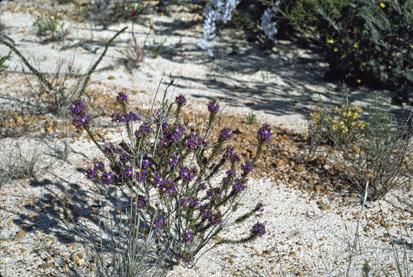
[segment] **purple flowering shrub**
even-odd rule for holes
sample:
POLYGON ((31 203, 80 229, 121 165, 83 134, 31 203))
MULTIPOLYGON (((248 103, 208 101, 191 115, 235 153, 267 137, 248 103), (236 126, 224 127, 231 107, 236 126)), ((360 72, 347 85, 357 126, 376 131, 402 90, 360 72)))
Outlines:
MULTIPOLYGON (((210 135, 214 128, 213 122, 219 110, 219 103, 213 99, 208 105, 210 116, 208 126, 204 132, 197 132, 181 119, 180 112, 187 101, 183 95, 179 95, 173 104, 164 99, 159 109, 152 108, 148 115, 134 110, 128 104, 127 94, 119 93, 116 99, 123 111, 111 117, 117 125, 124 125, 128 135, 128 141, 101 144, 93 133, 92 119, 88 116, 86 104, 80 100, 73 101, 71 108, 73 123, 76 128, 85 130, 96 145, 106 158, 106 161, 96 161, 85 170, 86 177, 104 186, 118 187, 124 191, 128 191, 135 217, 139 218, 140 222, 146 222, 146 229, 153 231, 153 238, 160 252, 169 250, 166 261, 166 268, 181 262, 190 267, 194 264, 207 243, 214 238, 230 223, 240 224, 245 220, 263 210, 263 204, 259 203, 247 213, 231 220, 230 216, 243 196, 248 190, 248 177, 251 172, 264 144, 270 140, 273 134, 271 128, 265 124, 259 129, 257 135, 258 143, 257 156, 243 161, 230 145, 226 145, 233 135, 231 128, 224 128, 219 131, 216 141, 211 141, 210 135)), ((250 234, 237 240, 222 239, 213 246, 224 243, 245 243, 265 234, 264 224, 256 222, 251 228, 250 234)))

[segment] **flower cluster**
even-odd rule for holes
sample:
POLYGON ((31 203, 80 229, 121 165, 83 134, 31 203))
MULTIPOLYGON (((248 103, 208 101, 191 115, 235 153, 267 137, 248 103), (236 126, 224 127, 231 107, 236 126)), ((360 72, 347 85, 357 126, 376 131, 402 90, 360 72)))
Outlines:
POLYGON ((197 169, 195 168, 181 167, 179 170, 180 177, 185 181, 192 181, 195 177, 197 174, 197 169))
POLYGON ((275 25, 272 21, 272 19, 276 16, 278 11, 277 7, 280 5, 280 1, 277 1, 273 7, 271 8, 267 8, 261 18, 261 23, 260 25, 267 37, 275 43, 277 43, 276 36, 278 32, 278 31, 275 25))
POLYGON ((186 137, 185 144, 188 149, 194 149, 200 146, 207 146, 208 142, 204 139, 197 133, 192 132, 186 137))
POLYGON ((246 160, 241 163, 241 167, 244 172, 244 174, 250 173, 253 169, 253 166, 251 160, 246 160))
POLYGON ((213 52, 211 48, 214 44, 213 41, 216 35, 215 33, 216 29, 216 22, 221 21, 225 23, 231 19, 232 12, 236 7, 239 4, 240 0, 210 0, 211 5, 206 5, 204 9, 205 19, 203 26, 203 34, 199 45, 202 49, 207 50, 210 56, 212 57, 214 56, 213 52))
POLYGON ((179 107, 181 107, 185 105, 187 101, 184 95, 178 95, 180 96, 176 97, 175 102, 178 106, 179 107))
POLYGON ((149 124, 142 124, 139 128, 135 133, 135 136, 138 138, 142 138, 142 137, 147 135, 151 132, 151 128, 149 124))
POLYGON ((99 170, 102 170, 104 166, 102 162, 98 161, 96 162, 86 170, 85 169, 85 174, 88 180, 92 179, 96 177, 99 170))
POLYGON ((225 128, 221 130, 219 136, 219 141, 222 142, 228 140, 232 137, 233 133, 232 135, 232 129, 229 128, 225 128))
POLYGON ((176 192, 177 191, 176 186, 176 184, 172 181, 168 179, 163 178, 159 176, 155 176, 150 178, 151 182, 152 182, 152 186, 158 188, 160 192, 169 195, 176 192))
POLYGON ((76 100, 71 102, 71 106, 70 107, 72 119, 72 123, 77 129, 81 129, 89 124, 91 118, 92 117, 87 114, 87 108, 85 103, 81 100, 76 100))
POLYGON ((124 113, 114 112, 111 117, 113 122, 120 123, 124 123, 132 121, 137 121, 141 119, 141 117, 139 113, 130 112, 125 114, 124 113))
POLYGON ((252 230, 252 234, 255 236, 257 236, 262 237, 266 232, 265 227, 262 223, 258 223, 258 222, 253 226, 252 230))
POLYGON ((193 235, 191 231, 184 231, 182 235, 182 239, 186 242, 188 241, 192 241, 193 237, 193 235))
POLYGON ((122 103, 126 102, 127 98, 128 98, 126 94, 122 92, 119 92, 116 98, 116 100, 120 103, 122 103))
POLYGON ((257 133, 257 138, 260 143, 263 143, 270 140, 272 138, 273 134, 273 132, 270 126, 265 124, 260 128, 259 129, 257 133))
POLYGON ((246 184, 246 180, 244 179, 237 178, 231 182, 231 184, 234 190, 235 191, 239 192, 245 190, 247 188, 246 184))
POLYGON ((327 143, 342 144, 348 144, 354 142, 361 134, 366 127, 366 122, 360 119, 362 111, 361 107, 355 106, 343 105, 340 107, 334 106, 329 114, 325 109, 321 111, 319 108, 317 111, 310 113, 310 119, 311 119, 309 132, 312 134, 318 133, 323 140, 327 143))
POLYGON ((216 100, 211 100, 208 105, 208 111, 212 114, 216 114, 219 110, 219 102, 216 100))

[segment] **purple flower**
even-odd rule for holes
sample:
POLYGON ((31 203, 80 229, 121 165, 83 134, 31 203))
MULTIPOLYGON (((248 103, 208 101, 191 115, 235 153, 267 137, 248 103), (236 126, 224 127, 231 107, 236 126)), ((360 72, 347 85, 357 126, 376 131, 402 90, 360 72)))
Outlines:
POLYGON ((178 157, 174 152, 169 158, 168 160, 169 166, 173 167, 174 166, 178 163, 179 159, 179 155, 178 157))
POLYGON ((125 117, 124 115, 126 122, 134 121, 137 121, 141 119, 141 115, 139 113, 129 112, 125 117))
POLYGON ((194 133, 192 132, 186 137, 185 144, 186 145, 188 149, 193 149, 201 145, 207 146, 207 142, 203 139, 202 139, 198 133, 194 133))
POLYGON ((128 145, 125 141, 121 141, 119 144, 119 145, 123 151, 130 153, 131 151, 128 145))
POLYGON ((120 173, 123 178, 125 179, 131 177, 133 173, 133 169, 130 167, 125 167, 123 168, 122 168, 120 173))
POLYGON ((194 259, 193 258, 191 254, 189 253, 184 253, 181 258, 184 263, 188 265, 192 264, 194 259))
POLYGON ((212 114, 214 114, 218 112, 219 110, 219 104, 217 100, 212 99, 209 103, 208 106, 208 111, 212 114))
POLYGON ((123 152, 119 155, 119 159, 123 162, 129 161, 130 159, 129 155, 125 152, 123 152))
POLYGON ((152 162, 150 158, 144 158, 142 161, 142 167, 146 169, 147 167, 151 165, 152 162))
POLYGON ((151 129, 150 125, 148 124, 142 124, 139 128, 135 133, 135 135, 137 138, 141 138, 146 135, 150 133, 151 129))
POLYGON ((183 126, 179 125, 174 125, 171 129, 170 135, 171 139, 173 142, 177 142, 185 132, 185 128, 183 126))
POLYGON ((260 143, 262 143, 266 141, 269 141, 273 135, 273 131, 272 131, 270 126, 266 124, 264 124, 257 132, 257 138, 260 143))
POLYGON ((80 129, 85 126, 88 125, 91 119, 92 118, 88 115, 81 115, 73 117, 72 122, 73 125, 78 129, 80 129))
POLYGON ((165 180, 164 178, 158 175, 155 176, 150 178, 151 183, 153 187, 159 188, 164 186, 165 180))
POLYGON ((82 115, 86 112, 86 108, 87 108, 85 103, 81 100, 75 100, 71 102, 71 106, 70 107, 72 115, 82 115))
POLYGON ((172 181, 168 180, 164 182, 163 182, 160 188, 159 188, 161 192, 166 193, 168 195, 169 195, 176 192, 176 184, 172 181))
POLYGON ((216 225, 220 224, 222 221, 222 217, 220 215, 216 214, 211 214, 208 219, 209 220, 211 224, 216 225))
POLYGON ((196 207, 199 203, 199 199, 197 198, 190 198, 189 201, 189 206, 192 207, 196 207))
POLYGON ((99 161, 97 161, 94 163, 94 167, 98 169, 98 170, 103 168, 104 166, 103 162, 99 161))
POLYGON ((227 140, 231 138, 233 134, 232 133, 232 129, 228 128, 223 128, 220 132, 219 137, 219 141, 222 142, 227 140))
POLYGON ((253 170, 253 166, 251 162, 251 160, 246 160, 241 163, 241 167, 244 172, 244 174, 249 173, 253 170))
POLYGON ((147 171, 145 170, 141 170, 137 169, 136 180, 136 181, 141 182, 142 182, 146 180, 147 171))
POLYGON ((193 237, 193 235, 191 231, 184 231, 182 235, 182 239, 186 242, 188 241, 192 241, 193 237))
POLYGON ((153 227, 153 228, 158 229, 156 228, 161 228, 163 224, 163 219, 161 218, 156 217, 154 220, 153 227))
POLYGON ((184 181, 192 181, 195 177, 197 173, 197 172, 196 168, 181 167, 179 170, 180 176, 184 181))
POLYGON ((227 158, 231 157, 234 149, 232 145, 229 145, 227 146, 220 151, 222 152, 224 157, 227 158))
POLYGON ((113 144, 111 142, 109 145, 105 146, 104 151, 106 154, 110 154, 115 152, 115 148, 113 144))
POLYGON ((176 96, 175 103, 179 106, 177 107, 181 107, 185 105, 187 101, 184 95, 180 94, 177 98, 176 96))
POLYGON ((261 202, 257 203, 257 204, 255 208, 256 211, 263 212, 264 208, 264 206, 262 202, 261 202))
POLYGON ((239 192, 245 190, 246 188, 246 180, 244 179, 237 178, 231 182, 231 186, 232 185, 234 190, 239 192))
POLYGON ((116 98, 116 100, 120 103, 122 103, 126 101, 128 97, 127 96, 125 93, 121 92, 119 92, 116 98))
POLYGON ((266 232, 264 224, 262 224, 257 222, 253 227, 252 229, 252 233, 254 236, 258 236, 262 237, 266 232))
POLYGON ((138 208, 141 208, 145 206, 146 205, 146 201, 144 196, 139 195, 138 197, 137 204, 138 208))
POLYGON ((122 123, 126 122, 126 118, 125 118, 124 114, 118 112, 114 112, 111 116, 113 122, 115 122, 119 124, 120 123, 122 123))
POLYGON ((97 170, 96 167, 89 167, 86 171, 85 169, 85 174, 87 178, 88 179, 90 180, 94 178, 94 176, 95 178, 97 174, 97 170))
POLYGON ((203 205, 200 207, 201 215, 203 218, 209 218, 209 217, 211 213, 211 211, 208 205, 206 204, 204 205, 203 205))
POLYGON ((100 180, 102 184, 112 184, 112 183, 114 180, 113 174, 110 172, 104 172, 102 175, 100 180))

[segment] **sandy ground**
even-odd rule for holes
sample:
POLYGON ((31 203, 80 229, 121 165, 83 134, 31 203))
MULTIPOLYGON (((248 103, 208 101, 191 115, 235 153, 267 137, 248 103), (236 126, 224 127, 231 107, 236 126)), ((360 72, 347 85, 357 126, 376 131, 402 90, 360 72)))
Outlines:
MULTIPOLYGON (((216 98, 225 106, 224 113, 245 117, 250 112, 255 113, 259 121, 301 132, 306 130, 306 116, 321 101, 340 103, 343 92, 341 87, 323 81, 323 75, 327 68, 320 57, 308 50, 298 48, 288 41, 281 41, 269 54, 263 53, 257 45, 248 45, 239 34, 229 36, 225 31, 217 41, 217 56, 214 60, 196 46, 201 35, 201 23, 198 17, 177 7, 167 16, 157 15, 150 18, 155 29, 148 41, 164 41, 164 50, 157 59, 150 57, 149 51, 139 66, 130 70, 125 66, 123 51, 131 45, 130 28, 118 37, 91 79, 91 87, 101 90, 103 94, 113 96, 123 89, 140 91, 132 98, 138 105, 148 106, 161 80, 163 89, 171 74, 176 79, 172 93, 186 95, 194 110, 204 110, 209 99, 216 98)), ((268 226, 265 238, 244 246, 221 246, 205 254, 193 270, 178 266, 167 276, 344 276, 349 263, 350 247, 354 242, 355 229, 360 221, 360 236, 355 251, 350 276, 360 276, 365 261, 370 262, 372 276, 396 276, 395 252, 404 260, 405 272, 413 270, 412 191, 394 191, 383 200, 369 204, 359 222, 360 203, 355 199, 351 205, 340 205, 336 202, 329 202, 330 209, 320 209, 316 201, 330 201, 321 196, 313 197, 309 194, 298 191, 287 183, 269 178, 250 180, 249 187, 253 188, 244 200, 246 207, 254 207, 256 199, 263 199, 265 210, 259 218, 268 226)), ((60 197, 74 197, 74 191, 88 193, 92 192, 92 187, 77 169, 83 167, 86 161, 81 155, 71 154, 67 164, 49 155, 42 155, 40 166, 53 174, 42 174, 38 185, 26 180, 5 183, 0 196, 0 273, 6 276, 48 276, 54 265, 59 264, 62 273, 66 267, 58 254, 71 262, 65 263, 71 268, 76 268, 84 277, 92 274, 79 266, 72 257, 84 247, 66 239, 68 231, 48 213, 41 213, 36 204, 47 205, 60 197), (23 224, 33 226, 19 234, 23 224)), ((103 50, 102 44, 128 23, 113 25, 106 30, 100 30, 90 23, 81 23, 65 20, 65 28, 70 31, 63 42, 41 44, 32 26, 35 16, 21 8, 22 0, 0 5, 0 19, 5 25, 5 33, 14 40, 18 49, 42 72, 54 72, 61 60, 65 65, 73 61, 74 68, 83 74, 103 50)), ((18 80, 24 77, 21 73, 23 66, 15 54, 9 64, 9 73, 1 76, 0 93, 14 93, 27 89, 27 84, 18 80)), ((93 157, 90 142, 85 141, 72 144, 73 149, 93 157)), ((367 90, 362 88, 351 92, 352 103, 363 105, 367 90)), ((137 39, 142 43, 149 26, 140 24, 135 26, 137 39)), ((230 229, 223 234, 230 237, 245 233, 248 229, 230 229)), ((26 150, 32 147, 34 140, 22 137, 20 141, 26 150)), ((15 139, 1 139, 1 147, 14 144, 15 139)), ((4 46, 0 46, 0 56, 9 53, 4 46)), ((51 276, 66 276, 55 272, 51 276)), ((394 111, 401 108, 393 106, 394 111)))

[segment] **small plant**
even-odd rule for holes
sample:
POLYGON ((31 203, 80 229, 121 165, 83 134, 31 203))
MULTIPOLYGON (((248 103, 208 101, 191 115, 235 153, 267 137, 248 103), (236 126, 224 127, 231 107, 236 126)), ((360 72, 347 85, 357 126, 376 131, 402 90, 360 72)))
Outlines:
MULTIPOLYGON (((33 99, 27 104, 29 108, 32 108, 34 102, 38 109, 42 109, 42 113, 50 112, 56 115, 59 115, 66 112, 70 103, 74 98, 81 97, 85 91, 91 75, 96 69, 98 65, 106 54, 109 47, 114 40, 121 33, 127 29, 127 26, 114 35, 107 43, 104 50, 93 66, 88 71, 76 84, 76 85, 68 91, 64 86, 64 82, 58 82, 59 74, 55 74, 54 78, 49 79, 44 77, 46 75, 41 73, 30 64, 29 62, 14 45, 14 44, 0 37, 0 43, 6 46, 20 58, 23 63, 38 79, 40 86, 40 91, 33 94, 33 99)), ((60 68, 61 64, 59 64, 59 72, 60 68)), ((20 100, 19 103, 23 103, 20 100)))
POLYGON ((46 41, 59 41, 63 39, 68 33, 67 30, 64 30, 64 23, 59 21, 55 16, 45 16, 41 15, 43 16, 38 16, 33 24, 33 26, 36 30, 36 34, 39 36, 44 37, 48 37, 46 41))
POLYGON ((310 155, 314 154, 320 145, 328 145, 329 153, 333 153, 333 159, 337 162, 344 165, 344 174, 353 184, 360 193, 364 192, 366 184, 370 184, 367 192, 368 200, 379 200, 393 188, 403 183, 403 176, 409 173, 403 168, 409 153, 410 140, 405 138, 409 132, 406 124, 396 128, 395 120, 390 116, 384 105, 385 100, 380 94, 373 93, 366 111, 367 115, 367 120, 360 120, 361 109, 356 106, 343 105, 341 108, 335 107, 329 112, 324 108, 311 114, 311 121, 309 125, 309 136, 311 140, 310 155), (333 149, 338 151, 331 151, 333 149))
MULTIPOLYGON (((214 140, 212 135, 214 123, 219 111, 219 103, 213 99, 208 105, 209 119, 205 130, 195 126, 190 127, 182 117, 181 112, 186 103, 185 96, 179 95, 172 104, 166 99, 167 87, 162 101, 158 107, 153 106, 147 114, 133 109, 128 103, 128 96, 121 92, 116 99, 121 108, 121 112, 114 112, 111 117, 114 123, 124 125, 128 141, 123 140, 119 143, 100 143, 93 133, 92 119, 88 114, 86 104, 80 100, 73 101, 71 106, 72 122, 77 129, 85 131, 105 157, 107 162, 98 159, 85 171, 87 179, 94 180, 103 186, 122 189, 127 197, 129 203, 136 202, 132 217, 140 220, 142 227, 139 234, 148 234, 153 231, 152 237, 148 239, 155 244, 155 254, 164 258, 162 267, 168 268, 181 262, 191 268, 205 251, 206 245, 230 224, 240 224, 263 209, 263 204, 259 201, 255 207, 234 219, 230 215, 236 210, 241 199, 248 192, 248 177, 265 146, 273 136, 273 132, 268 125, 263 125, 257 132, 258 147, 255 156, 241 161, 240 157, 227 142, 234 136, 230 128, 221 129, 214 140), (141 122, 135 130, 134 122, 141 122)), ((226 243, 245 243, 265 234, 265 226, 258 222, 251 227, 250 234, 240 239, 221 239, 211 247, 226 243)))
POLYGON ((257 120, 256 115, 256 114, 251 111, 246 117, 247 121, 248 124, 252 124, 256 123, 257 120))
POLYGON ((163 42, 159 43, 156 42, 154 38, 153 43, 148 45, 148 48, 151 53, 151 57, 155 59, 164 51, 164 47, 165 39, 163 42))
POLYGON ((7 181, 25 178, 29 178, 33 177, 37 170, 37 163, 42 153, 40 148, 38 144, 31 148, 27 151, 23 151, 19 143, 16 143, 14 149, 13 147, 7 151, 2 151, 1 155, 0 164, 0 183, 7 181))
POLYGON ((395 119, 390 116, 388 111, 384 105, 385 101, 383 96, 375 92, 369 99, 370 103, 367 109, 368 116, 362 138, 355 144, 358 151, 345 151, 344 156, 345 160, 351 164, 348 168, 348 175, 353 182, 358 185, 359 192, 365 189, 364 183, 370 182, 368 193, 368 200, 377 200, 383 197, 392 189, 405 183, 402 177, 406 174, 403 165, 407 158, 410 144, 410 139, 403 139, 408 131, 408 125, 397 126, 395 119))
POLYGON ((362 110, 359 106, 349 106, 348 104, 344 104, 340 107, 336 106, 332 108, 330 113, 324 108, 311 113, 310 115, 311 121, 309 127, 309 134, 314 143, 319 144, 328 144, 339 148, 348 146, 360 138, 361 132, 365 129, 366 123, 360 119, 362 110))
POLYGON ((137 41, 135 33, 135 23, 136 17, 141 6, 137 5, 133 5, 127 10, 130 12, 131 16, 131 34, 133 43, 132 48, 127 48, 124 54, 126 57, 125 62, 126 60, 126 65, 129 69, 131 62, 133 67, 135 67, 144 61, 147 40, 150 34, 153 30, 153 27, 151 23, 149 23, 149 30, 146 34, 144 40, 141 44, 137 41))

